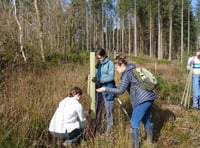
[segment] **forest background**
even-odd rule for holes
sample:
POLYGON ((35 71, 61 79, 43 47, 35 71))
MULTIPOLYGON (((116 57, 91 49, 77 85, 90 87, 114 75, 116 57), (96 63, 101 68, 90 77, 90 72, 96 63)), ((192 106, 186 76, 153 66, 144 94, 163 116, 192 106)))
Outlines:
MULTIPOLYGON (((198 129, 199 122, 199 117, 197 113, 192 111, 187 112, 178 106, 172 106, 180 111, 174 113, 168 109, 166 110, 162 108, 162 104, 178 104, 181 98, 185 83, 186 76, 185 65, 188 57, 193 54, 196 49, 200 47, 200 0, 195 0, 195 7, 191 5, 192 1, 188 0, 75 0, 0 0, 0 67, 0 82, 1 86, 0 93, 0 114, 1 120, 0 139, 0 147, 52 147, 51 139, 48 133, 48 123, 59 101, 66 95, 66 91, 72 86, 79 84, 83 88, 86 94, 87 85, 84 79, 89 71, 89 52, 99 47, 104 48, 112 59, 115 53, 122 53, 128 55, 132 61, 139 65, 143 65, 154 71, 159 80, 159 87, 155 90, 159 95, 154 114, 156 114, 155 119, 159 120, 156 125, 156 140, 155 147, 164 146, 185 147, 189 146, 194 147, 199 146, 198 139, 194 131, 198 129), (175 120, 174 116, 178 116, 179 121, 175 120), (186 117, 186 121, 182 117, 183 113, 186 117), (180 130, 176 127, 182 127, 180 130), (180 123, 176 125, 173 123, 180 123)), ((116 116, 120 118, 115 121, 118 125, 112 139, 104 139, 102 135, 97 136, 96 141, 87 141, 83 146, 88 145, 92 147, 102 145, 105 147, 113 147, 117 145, 127 147, 127 143, 130 143, 130 128, 118 107, 115 112, 116 116), (116 139, 124 139, 119 141, 116 139)), ((88 108, 90 102, 84 101, 84 105, 88 108)), ((126 94, 121 99, 127 100, 127 94, 126 94)), ((88 99, 87 94, 83 98, 88 99)), ((166 107, 171 109, 171 105, 166 107)))

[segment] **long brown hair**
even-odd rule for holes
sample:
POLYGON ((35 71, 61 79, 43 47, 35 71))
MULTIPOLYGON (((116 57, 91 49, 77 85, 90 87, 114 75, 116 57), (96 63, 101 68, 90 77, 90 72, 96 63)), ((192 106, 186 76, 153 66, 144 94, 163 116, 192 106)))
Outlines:
POLYGON ((128 63, 125 56, 121 55, 119 55, 115 57, 115 61, 114 64, 116 64, 120 66, 123 65, 121 64, 127 65, 128 63))
POLYGON ((68 96, 71 97, 72 97, 78 94, 81 95, 82 95, 82 90, 78 87, 72 87, 74 88, 70 89, 68 96))

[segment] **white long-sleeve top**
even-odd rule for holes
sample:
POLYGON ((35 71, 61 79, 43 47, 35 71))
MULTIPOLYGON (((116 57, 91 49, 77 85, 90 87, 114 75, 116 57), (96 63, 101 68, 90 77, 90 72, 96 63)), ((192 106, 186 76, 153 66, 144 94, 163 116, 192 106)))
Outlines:
POLYGON ((188 60, 187 65, 187 70, 191 70, 190 69, 192 66, 193 74, 200 74, 200 59, 196 56, 192 57, 191 56, 188 60))
POLYGON ((49 126, 49 130, 50 132, 61 133, 65 133, 67 129, 68 134, 69 133, 72 131, 77 128, 84 128, 86 124, 86 121, 82 105, 79 102, 76 98, 72 97, 66 97, 60 102, 58 107, 51 120, 49 126))

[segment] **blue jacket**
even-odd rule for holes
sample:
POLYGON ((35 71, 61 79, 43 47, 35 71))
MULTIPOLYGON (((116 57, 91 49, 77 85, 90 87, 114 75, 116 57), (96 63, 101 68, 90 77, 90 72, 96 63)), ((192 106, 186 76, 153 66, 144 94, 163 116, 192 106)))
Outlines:
POLYGON ((114 63, 108 58, 110 57, 106 57, 99 65, 96 71, 96 76, 100 81, 102 83, 109 82, 113 80, 114 80, 114 74, 115 72, 114 67, 114 63))
POLYGON ((122 74, 120 80, 121 78, 120 86, 117 88, 110 88, 106 87, 106 92, 110 92, 116 94, 122 94, 127 90, 129 94, 131 103, 133 108, 139 104, 140 104, 144 102, 156 99, 157 96, 156 95, 153 91, 148 91, 144 90, 138 86, 138 80, 134 77, 133 70, 133 69, 137 67, 133 64, 128 64, 125 70, 122 74))
MULTIPOLYGON (((96 71, 96 75, 97 79, 99 79, 101 83, 101 86, 112 88, 115 88, 114 75, 115 74, 114 63, 108 58, 110 57, 106 57, 99 65, 96 71)), ((102 94, 104 98, 108 101, 113 101, 115 97, 116 96, 112 93, 107 92, 103 92, 102 94)))

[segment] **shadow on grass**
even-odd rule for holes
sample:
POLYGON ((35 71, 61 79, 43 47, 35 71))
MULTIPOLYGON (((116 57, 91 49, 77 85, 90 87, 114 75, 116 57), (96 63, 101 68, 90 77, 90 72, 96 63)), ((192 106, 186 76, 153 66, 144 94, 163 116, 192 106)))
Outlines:
POLYGON ((175 114, 169 110, 167 109, 163 109, 158 106, 159 105, 154 104, 152 110, 152 121, 154 129, 154 141, 157 141, 160 135, 161 130, 165 124, 167 122, 173 120, 175 120, 175 114))

